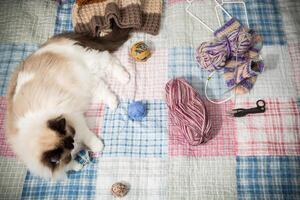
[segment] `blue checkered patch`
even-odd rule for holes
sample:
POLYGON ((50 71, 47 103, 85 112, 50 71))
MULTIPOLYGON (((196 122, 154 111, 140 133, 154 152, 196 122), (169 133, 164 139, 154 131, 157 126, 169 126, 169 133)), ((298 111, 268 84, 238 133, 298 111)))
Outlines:
POLYGON ((0 95, 3 95, 2 96, 6 94, 6 90, 10 77, 11 74, 20 62, 33 52, 38 48, 38 45, 30 44, 15 44, 11 43, 13 44, 0 44, 0 95))
POLYGON ((147 116, 140 121, 132 121, 127 115, 127 108, 130 102, 121 102, 116 111, 111 111, 110 109, 106 108, 104 117, 103 128, 101 132, 101 136, 104 140, 105 146, 103 153, 103 156, 114 156, 151 157, 164 157, 167 153, 167 115, 166 104, 162 101, 154 100, 145 102, 147 106, 147 116))
POLYGON ((68 200, 71 199, 94 199, 96 191, 97 165, 96 163, 91 163, 85 167, 85 168, 78 172, 69 172, 69 179, 65 181, 58 181, 56 182, 52 181, 48 181, 32 175, 30 172, 27 173, 23 188, 22 195, 22 199, 31 199, 29 200, 36 199, 38 200, 43 199, 55 199, 59 200, 64 199, 68 200))
POLYGON ((73 31, 72 20, 72 7, 75 1, 76 0, 62 0, 58 6, 55 27, 54 33, 57 34, 67 31, 73 31))
MULTIPOLYGON (((197 89, 200 95, 204 97, 205 88, 205 84, 208 77, 210 73, 199 66, 196 61, 195 56, 195 48, 173 48, 169 50, 169 54, 168 59, 169 57, 168 76, 170 78, 183 77, 196 89, 197 89)), ((207 92, 209 97, 213 98, 220 99, 228 97, 231 93, 226 93, 228 89, 225 83, 225 79, 223 77, 222 72, 218 72, 209 80, 207 92)))
POLYGON ((236 171, 237 179, 238 199, 300 199, 300 157, 289 156, 281 157, 268 156, 256 157, 252 156, 250 157, 237 157, 237 169, 236 171))
MULTIPOLYGON (((247 8, 248 17, 249 21, 249 26, 263 36, 265 46, 266 45, 272 45, 276 44, 285 45, 286 41, 285 33, 283 29, 283 24, 282 17, 279 6, 279 2, 276 0, 245 0, 247 8)), ((243 22, 245 21, 245 17, 244 8, 239 4, 225 4, 225 8, 230 14, 243 22)), ((227 15, 224 14, 224 18, 228 20, 227 15)))

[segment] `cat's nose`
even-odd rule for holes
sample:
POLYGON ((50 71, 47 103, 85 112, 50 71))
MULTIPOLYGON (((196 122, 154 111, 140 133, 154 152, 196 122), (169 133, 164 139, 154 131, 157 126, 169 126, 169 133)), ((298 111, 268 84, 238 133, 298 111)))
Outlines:
POLYGON ((70 135, 68 138, 67 136, 64 140, 64 147, 67 149, 72 150, 74 147, 73 142, 74 144, 74 140, 70 135))

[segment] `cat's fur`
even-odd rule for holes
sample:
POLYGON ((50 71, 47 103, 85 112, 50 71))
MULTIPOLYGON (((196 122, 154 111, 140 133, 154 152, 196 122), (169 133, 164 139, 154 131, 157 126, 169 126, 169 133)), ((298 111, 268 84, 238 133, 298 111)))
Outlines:
POLYGON ((18 158, 24 162, 31 172, 39 176, 53 178, 66 178, 65 172, 71 169, 78 170, 80 167, 72 158, 74 150, 74 143, 81 143, 93 151, 98 152, 103 149, 103 143, 94 133, 89 130, 83 115, 87 108, 93 97, 106 103, 110 108, 115 109, 118 104, 118 100, 116 96, 105 83, 102 78, 108 74, 118 79, 120 83, 125 84, 129 81, 129 75, 118 60, 110 54, 128 39, 128 31, 117 33, 116 31, 106 37, 95 40, 88 36, 71 33, 64 34, 54 37, 49 40, 38 50, 23 61, 13 74, 11 78, 7 95, 8 105, 6 124, 7 126, 7 139, 18 158))

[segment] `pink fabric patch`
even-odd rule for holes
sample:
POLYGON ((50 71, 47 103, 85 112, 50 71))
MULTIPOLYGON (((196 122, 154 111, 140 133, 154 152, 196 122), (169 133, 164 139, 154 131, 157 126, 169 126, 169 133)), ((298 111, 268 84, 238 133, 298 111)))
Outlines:
POLYGON ((90 104, 89 108, 88 109, 85 113, 85 117, 88 125, 91 131, 95 133, 95 134, 99 136, 101 132, 102 128, 103 117, 105 109, 105 106, 102 104, 98 104, 94 103, 96 104, 90 104))
POLYGON ((168 59, 167 50, 157 50, 153 52, 151 56, 146 62, 142 63, 136 62, 136 68, 137 72, 135 85, 135 72, 133 62, 128 53, 128 49, 123 48, 115 54, 120 60, 130 74, 131 78, 129 83, 125 85, 120 84, 116 79, 112 77, 108 77, 108 81, 109 85, 114 92, 118 95, 120 99, 125 100, 130 99, 134 99, 134 91, 136 91, 135 98, 137 100, 152 100, 157 99, 164 100, 164 87, 168 80, 168 71, 167 69, 168 65, 167 61, 168 59))
POLYGON ((182 142, 177 140, 178 136, 173 135, 179 132, 175 130, 174 131, 172 125, 171 127, 169 123, 169 155, 172 156, 235 156, 237 151, 236 134, 237 132, 235 123, 234 118, 227 116, 226 111, 232 108, 232 104, 230 103, 219 105, 213 104, 202 98, 206 106, 211 123, 212 123, 211 132, 213 135, 212 139, 206 143, 198 146, 193 146, 182 142))
POLYGON ((300 44, 298 43, 296 44, 290 44, 289 47, 289 53, 291 58, 293 70, 293 79, 296 89, 297 94, 299 97, 300 93, 300 78, 299 80, 300 74, 300 44))
POLYGON ((5 97, 0 97, 0 155, 2 156, 9 157, 13 157, 15 156, 9 145, 6 141, 5 134, 5 119, 7 107, 7 102, 5 97))
MULTIPOLYGON (((238 137, 238 155, 248 156, 249 155, 300 155, 300 115, 296 99, 283 100, 275 99, 264 99, 266 102, 266 112, 263 114, 257 114, 254 116, 247 116, 238 120, 237 119, 238 137)), ((253 102, 246 101, 241 104, 244 107, 253 107, 253 102)))
MULTIPOLYGON (((103 104, 97 103, 93 103, 92 105, 91 103, 88 109, 85 113, 85 116, 88 126, 92 132, 94 132, 99 137, 102 130, 103 124, 103 119, 105 111, 105 105, 103 104)), ((91 152, 92 157, 98 157, 102 155, 102 152, 91 152)))

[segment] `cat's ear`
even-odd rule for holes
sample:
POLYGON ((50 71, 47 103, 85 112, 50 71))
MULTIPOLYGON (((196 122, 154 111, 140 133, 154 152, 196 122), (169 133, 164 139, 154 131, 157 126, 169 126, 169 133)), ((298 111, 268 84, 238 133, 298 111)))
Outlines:
POLYGON ((54 119, 48 120, 47 124, 49 128, 59 133, 60 134, 65 135, 66 133, 66 119, 62 116, 60 116, 54 119))

